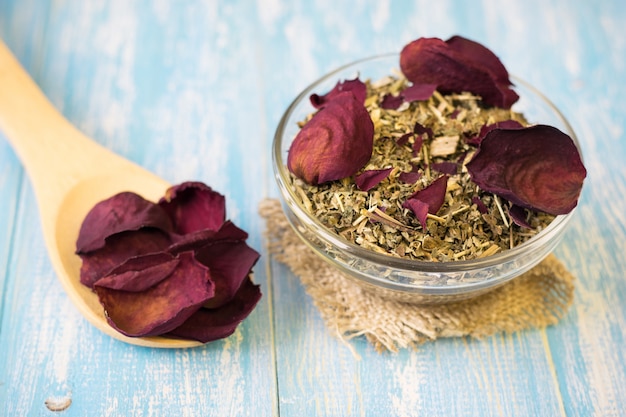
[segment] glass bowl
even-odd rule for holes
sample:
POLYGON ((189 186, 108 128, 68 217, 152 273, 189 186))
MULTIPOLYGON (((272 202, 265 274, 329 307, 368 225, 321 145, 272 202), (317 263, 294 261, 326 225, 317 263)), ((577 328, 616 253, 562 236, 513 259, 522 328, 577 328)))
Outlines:
MULTIPOLYGON (((286 166, 287 153, 299 129, 297 123, 315 110, 308 100, 312 93, 323 94, 331 90, 338 81, 349 80, 359 76, 361 80, 370 79, 374 81, 393 74, 399 68, 399 54, 387 54, 363 59, 343 66, 327 74, 303 90, 289 106, 280 121, 274 137, 273 148, 273 166, 276 180, 280 190, 282 208, 295 233, 320 257, 366 290, 391 299, 420 304, 433 304, 456 301, 474 297, 492 290, 529 270, 550 254, 561 239, 575 211, 556 217, 546 228, 530 239, 514 248, 481 259, 444 262, 416 261, 377 253, 350 242, 324 226, 316 217, 309 214, 290 185, 290 174, 286 166)), ((547 124, 558 128, 569 135, 580 150, 580 146, 571 126, 557 108, 541 93, 519 78, 511 77, 520 98, 512 109, 522 113, 529 122, 547 124)))

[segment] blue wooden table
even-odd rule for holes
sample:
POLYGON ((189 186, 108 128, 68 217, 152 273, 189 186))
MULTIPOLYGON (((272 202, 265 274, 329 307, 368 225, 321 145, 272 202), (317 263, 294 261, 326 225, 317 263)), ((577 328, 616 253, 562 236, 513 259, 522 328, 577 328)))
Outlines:
POLYGON ((14 152, 0 131, 0 415, 5 416, 297 416, 626 416, 626 33, 626 3, 620 0, 408 1, 161 1, 0 0, 0 35, 58 109, 86 135, 174 183, 192 179, 202 181, 226 195, 229 217, 250 233, 249 243, 263 255, 254 272, 264 294, 257 308, 230 338, 198 348, 183 350, 160 350, 127 345, 97 331, 80 315, 61 288, 46 254, 31 184, 14 152), (349 348, 326 326, 296 277, 268 256, 263 241, 264 222, 257 213, 260 200, 278 195, 271 169, 270 148, 274 130, 285 108, 299 91, 321 75, 343 63, 374 54, 399 50, 406 42, 421 36, 449 37, 456 33, 478 41, 493 49, 511 71, 547 93, 568 118, 580 138, 589 174, 574 223, 555 253, 577 278, 574 305, 558 326, 477 340, 445 338, 415 350, 379 354, 363 339, 353 339, 349 348), (56 404, 70 404, 63 412, 49 411, 56 404))

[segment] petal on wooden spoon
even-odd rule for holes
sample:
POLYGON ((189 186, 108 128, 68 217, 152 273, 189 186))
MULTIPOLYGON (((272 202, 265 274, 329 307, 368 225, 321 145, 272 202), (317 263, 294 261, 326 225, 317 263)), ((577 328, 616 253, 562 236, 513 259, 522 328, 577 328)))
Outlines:
MULTIPOLYGON (((209 299, 214 296, 214 285, 210 278, 210 274, 208 268, 195 260, 193 253, 185 252, 178 256, 179 262, 169 275, 151 287, 138 292, 118 289, 120 282, 112 278, 106 277, 100 280, 93 286, 105 310, 107 319, 112 326, 125 335, 134 337, 158 335, 169 332, 182 324, 197 311, 209 299)), ((144 277, 141 273, 132 274, 127 270, 123 277, 129 280, 136 280, 144 277)), ((125 287, 133 287, 133 283, 125 283, 125 287)))
POLYGON ((205 343, 227 337, 233 333, 241 322, 249 315, 256 305, 261 297, 260 287, 252 282, 250 278, 246 278, 238 291, 232 300, 221 307, 216 309, 201 308, 180 326, 170 332, 169 335, 183 338, 196 340, 205 343))
POLYGON ((165 211, 155 204, 132 192, 122 192, 98 203, 91 209, 83 221, 76 244, 78 253, 86 253, 104 246, 106 238, 117 233, 135 230, 145 227, 157 228, 168 233, 172 230, 172 225, 165 211))

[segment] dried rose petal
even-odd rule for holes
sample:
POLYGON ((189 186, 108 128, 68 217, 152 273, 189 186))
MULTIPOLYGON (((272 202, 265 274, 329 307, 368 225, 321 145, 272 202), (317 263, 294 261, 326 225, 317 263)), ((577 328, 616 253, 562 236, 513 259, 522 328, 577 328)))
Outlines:
POLYGON ((357 77, 356 79, 343 81, 338 82, 332 90, 326 94, 321 96, 313 93, 310 97, 310 101, 314 108, 319 109, 343 92, 351 92, 359 103, 364 103, 367 96, 367 89, 365 84, 357 77))
POLYGON ((421 101, 428 100, 433 94, 437 87, 437 84, 414 84, 403 90, 401 94, 405 102, 421 101))
MULTIPOLYGON (((101 303, 105 308, 107 319, 112 326, 122 333, 129 336, 148 336, 157 335, 169 332, 178 327, 190 317, 209 299, 214 296, 214 286, 211 280, 208 268, 196 261, 192 252, 184 252, 178 256, 179 262, 171 274, 146 290, 136 292, 114 289, 120 283, 114 282, 113 288, 108 287, 113 278, 106 277, 98 281, 94 287, 101 303)), ((142 274, 134 274, 126 273, 125 277, 130 280, 140 278, 142 274)))
POLYGON ((435 84, 414 84, 404 89, 400 94, 396 95, 388 94, 384 96, 379 106, 384 109, 396 110, 405 102, 409 103, 415 101, 419 101, 428 100, 433 94, 437 87, 435 84))
POLYGON ((396 140, 396 142, 398 146, 404 146, 413 135, 414 137, 414 133, 412 132, 411 132, 403 135, 399 138, 396 140))
POLYGON ((211 272, 211 277, 216 287, 215 296, 205 303, 203 307, 210 308, 214 308, 219 307, 231 300, 239 289, 246 277, 248 277, 253 267, 259 258, 259 253, 252 249, 243 241, 222 241, 206 245, 196 251, 196 259, 200 262, 208 267, 211 272))
POLYGON ((509 209, 509 214, 514 223, 521 227, 528 228, 532 228, 532 226, 528 223, 526 213, 526 209, 517 205, 512 205, 509 209))
POLYGON ((473 196, 471 200, 473 204, 476 204, 478 209, 481 214, 485 214, 488 212, 488 208, 487 207, 481 199, 477 196, 473 196))
POLYGON ((446 40, 446 44, 452 49, 459 53, 468 59, 474 61, 476 65, 486 68, 493 76, 494 80, 511 85, 508 72, 498 57, 491 51, 480 43, 473 41, 457 35, 446 40))
POLYGON ((424 126, 417 122, 416 122, 412 131, 416 134, 421 136, 425 134, 431 139, 432 139, 434 135, 432 129, 424 126))
POLYGON ((343 92, 337 95, 312 117, 301 129, 294 140, 289 151, 287 164, 290 171, 295 175, 311 185, 319 184, 352 176, 362 168, 369 160, 372 155, 374 127, 368 112, 352 93, 343 92))
POLYGON ((211 188, 200 182, 185 182, 167 190, 165 195, 158 203, 171 218, 175 228, 175 232, 179 234, 185 234, 205 229, 212 230, 217 230, 224 223, 226 214, 225 199, 223 195, 212 190, 211 188))
POLYGON ((443 173, 449 175, 456 175, 458 170, 458 164, 454 162, 444 161, 445 162, 440 162, 431 164, 431 168, 441 173, 443 173))
POLYGON ((159 252, 146 255, 142 255, 130 258, 123 263, 112 270, 107 275, 100 280, 98 285, 104 287, 111 289, 135 292, 147 290, 172 274, 179 264, 181 260, 171 255, 163 252, 159 252))
POLYGON ((419 171, 419 169, 417 166, 413 165, 411 171, 407 172, 403 172, 398 175, 398 179, 402 182, 408 184, 413 184, 417 182, 421 176, 422 175, 419 171))
POLYGON ((508 74, 497 57, 490 51, 478 43, 459 37, 454 37, 445 42, 437 38, 421 38, 407 44, 401 52, 400 61, 401 70, 408 80, 415 84, 436 84, 438 90, 444 93, 459 93, 467 91, 480 96, 486 104, 508 109, 520 97, 510 88, 511 84, 508 78, 508 74))
POLYGON ((398 109, 404 102, 404 97, 401 95, 397 95, 395 96, 391 94, 386 94, 381 101, 380 106, 382 109, 393 110, 398 109))
POLYGON ((556 215, 569 213, 577 204, 586 172, 575 144, 569 136, 554 127, 543 125, 537 125, 521 129, 495 129, 487 134, 473 158, 466 166, 474 182, 482 189, 500 196, 519 206, 556 215))
POLYGON ((196 340, 205 343, 227 337, 233 333, 237 327, 251 312, 259 301, 261 294, 259 286, 253 284, 249 278, 246 278, 233 299, 228 303, 217 309, 212 309, 202 308, 197 311, 187 320, 181 325, 168 334, 172 336, 196 340))
POLYGON ((122 192, 98 203, 90 210, 82 223, 77 241, 77 253, 85 253, 104 247, 106 238, 117 233, 135 230, 145 227, 157 228, 167 232, 172 231, 172 225, 166 213, 154 203, 146 200, 137 194, 129 192, 122 192))
POLYGON ((517 129, 525 127, 520 123, 514 120, 506 120, 504 121, 498 122, 491 124, 482 126, 478 135, 473 137, 466 138, 466 143, 471 144, 469 145, 479 146, 482 141, 487 134, 492 130, 497 128, 502 129, 517 129))
POLYGON ((448 176, 444 175, 433 182, 425 188, 416 192, 403 203, 403 207, 411 209, 421 223, 423 229, 426 229, 426 224, 427 214, 436 214, 444 203, 447 186, 448 176))
POLYGON ((364 191, 368 191, 377 185, 382 181, 388 177, 391 172, 393 168, 386 168, 388 169, 372 170, 365 171, 354 178, 356 184, 359 190, 364 191))
POLYGON ((245 241, 249 235, 246 232, 239 228, 230 221, 226 221, 217 231, 207 229, 198 231, 181 236, 177 236, 177 241, 167 248, 167 253, 176 254, 185 251, 192 250, 196 250, 208 244, 224 241, 232 242, 239 241, 245 241))
POLYGON ((82 260, 80 275, 80 280, 83 285, 91 288, 96 281, 108 274, 111 270, 130 258, 140 255, 164 251, 171 243, 170 238, 159 229, 149 228, 144 228, 140 230, 118 233, 106 239, 106 243, 102 248, 86 253, 79 254, 82 260))
POLYGON ((426 203, 418 199, 409 199, 403 203, 403 207, 411 210, 419 221, 423 229, 425 230, 427 225, 426 224, 427 217, 429 210, 429 205, 426 203))
POLYGON ((248 234, 229 221, 225 221, 225 198, 204 184, 196 182, 188 182, 170 188, 158 204, 149 202, 134 193, 123 193, 97 205, 83 223, 84 234, 77 244, 82 262, 80 282, 96 291, 111 326, 127 336, 151 336, 169 333, 185 322, 201 308, 225 306, 224 314, 229 315, 228 305, 236 298, 250 309, 243 315, 228 318, 230 333, 256 304, 261 294, 257 287, 251 299, 243 299, 242 282, 250 281, 251 269, 260 255, 245 243, 248 234), (116 222, 107 220, 108 216, 117 218, 116 222))

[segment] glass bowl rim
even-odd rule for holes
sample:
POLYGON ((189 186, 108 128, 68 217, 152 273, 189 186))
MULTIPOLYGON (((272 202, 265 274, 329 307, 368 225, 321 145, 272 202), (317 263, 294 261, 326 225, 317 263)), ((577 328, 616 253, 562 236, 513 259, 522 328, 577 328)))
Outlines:
MULTIPOLYGON (((373 263, 396 269, 400 271, 443 274, 469 271, 496 266, 513 261, 524 252, 532 248, 546 245, 560 234, 576 212, 576 208, 567 214, 557 216, 547 227, 525 242, 515 247, 487 257, 468 260, 450 261, 445 262, 413 260, 375 252, 348 241, 330 230, 314 216, 309 214, 302 206, 295 193, 289 186, 289 173, 282 153, 283 141, 288 121, 298 105, 310 95, 316 87, 346 70, 353 68, 358 71, 359 64, 395 57, 399 57, 399 53, 393 52, 365 57, 343 65, 327 73, 304 88, 289 105, 283 114, 275 131, 272 148, 273 169, 282 197, 299 220, 315 228, 315 232, 324 241, 354 256, 373 263)), ((520 85, 541 99, 560 121, 578 148, 582 158, 581 148, 572 126, 561 112, 544 94, 527 82, 514 75, 510 75, 513 85, 520 85)), ((381 284, 398 286, 413 289, 435 289, 435 287, 423 284, 404 283, 393 281, 380 277, 381 284)), ((477 281, 459 284, 451 287, 458 291, 464 287, 479 287, 498 278, 491 278, 484 281, 477 281)), ((341 268, 348 268, 345 264, 341 268)))

